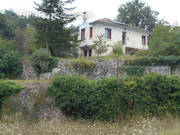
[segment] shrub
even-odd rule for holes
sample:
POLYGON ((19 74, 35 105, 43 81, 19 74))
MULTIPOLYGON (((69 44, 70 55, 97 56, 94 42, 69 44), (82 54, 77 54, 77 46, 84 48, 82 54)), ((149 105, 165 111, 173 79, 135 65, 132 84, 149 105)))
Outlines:
POLYGON ((78 74, 82 74, 86 72, 91 72, 94 68, 96 65, 94 61, 86 59, 75 59, 77 60, 72 60, 72 62, 70 66, 78 72, 80 73, 78 74))
POLYGON ((22 88, 14 83, 4 81, 0 81, 0 110, 2 105, 2 104, 5 100, 6 99, 14 94, 15 94, 21 91, 22 89, 22 88))
POLYGON ((40 49, 38 50, 37 50, 33 53, 31 58, 32 64, 37 73, 43 73, 52 71, 52 69, 56 67, 58 62, 58 59, 56 58, 51 56, 46 49, 40 49))
POLYGON ((22 72, 22 68, 23 68, 21 60, 22 58, 22 56, 18 50, 17 52, 17 48, 16 50, 14 43, 13 45, 13 42, 9 41, 6 42, 6 41, 0 39, 0 78, 13 78, 19 76, 22 72))
POLYGON ((146 50, 139 50, 135 52, 135 55, 138 56, 145 57, 143 56, 148 56, 149 54, 150 53, 146 50))
POLYGON ((180 64, 180 56, 176 57, 178 56, 161 56, 157 57, 146 57, 138 58, 131 60, 127 60, 125 63, 125 65, 138 66, 173 66, 171 67, 175 66, 179 66, 180 64))
POLYGON ((98 109, 96 105, 95 89, 93 82, 91 82, 87 80, 82 77, 75 76, 69 77, 71 76, 58 76, 54 78, 52 86, 48 88, 48 93, 49 95, 54 97, 55 102, 61 109, 65 114, 69 116, 73 116, 77 118, 78 116, 80 117, 87 118, 91 117, 95 114, 97 109, 98 109))
POLYGON ((118 55, 118 56, 123 55, 123 51, 121 46, 117 44, 116 46, 116 43, 113 47, 113 54, 118 55))
POLYGON ((140 76, 144 75, 145 69, 145 67, 141 66, 122 66, 120 69, 121 71, 126 72, 127 75, 130 76, 140 76))
POLYGON ((130 116, 140 114, 147 116, 153 116, 162 117, 167 115, 170 113, 175 115, 180 113, 180 77, 167 76, 156 74, 150 74, 145 76, 137 77, 127 77, 123 79, 118 78, 114 78, 104 79, 96 81, 91 81, 81 77, 73 76, 58 76, 54 79, 53 84, 48 90, 49 95, 54 97, 56 104, 62 109, 65 114, 69 116, 73 116, 77 118, 79 116, 85 118, 97 119, 105 121, 112 121, 119 117, 120 118, 126 118, 126 116, 130 116))
POLYGON ((97 119, 105 121, 113 121, 117 116, 119 112, 119 95, 123 88, 123 83, 122 79, 118 78, 109 78, 107 79, 103 79, 96 82, 96 90, 97 94, 96 97, 97 103, 96 105, 98 109, 97 112, 94 117, 97 119))

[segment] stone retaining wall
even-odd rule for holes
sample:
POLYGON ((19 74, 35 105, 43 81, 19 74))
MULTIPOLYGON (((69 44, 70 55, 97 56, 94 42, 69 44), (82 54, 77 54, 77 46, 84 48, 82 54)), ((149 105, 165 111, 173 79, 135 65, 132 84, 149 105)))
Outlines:
MULTIPOLYGON (((115 59, 107 60, 100 60, 96 59, 94 60, 95 66, 91 72, 87 71, 83 72, 83 75, 90 78, 97 79, 111 77, 123 77, 127 74, 123 72, 119 72, 119 70, 122 66, 124 62, 125 61, 115 59)), ((23 64, 24 69, 23 76, 25 80, 34 80, 38 79, 43 80, 48 80, 53 78, 56 74, 63 75, 68 75, 79 74, 76 70, 69 66, 71 64, 71 60, 64 59, 60 59, 56 68, 51 72, 47 73, 43 73, 38 76, 34 71, 31 65, 32 64, 27 63, 27 62, 23 64)), ((174 75, 180 75, 180 68, 177 68, 172 70, 171 67, 167 66, 146 66, 145 69, 145 74, 152 72, 157 72, 161 74, 174 75)))

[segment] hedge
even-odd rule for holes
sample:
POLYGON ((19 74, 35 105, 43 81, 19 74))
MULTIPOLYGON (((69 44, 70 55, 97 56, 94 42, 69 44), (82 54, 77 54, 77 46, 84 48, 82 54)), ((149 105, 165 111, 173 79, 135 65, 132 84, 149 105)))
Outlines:
POLYGON ((176 66, 180 66, 180 56, 176 57, 178 56, 166 56, 152 57, 148 56, 150 57, 145 57, 137 58, 133 60, 127 60, 125 63, 125 65, 136 66, 172 66, 172 67, 176 66))
POLYGON ((0 80, 0 110, 2 106, 2 105, 5 100, 6 99, 14 94, 15 94, 21 91, 22 90, 22 86, 21 88, 20 86, 16 84, 11 82, 3 81, 0 80))
POLYGON ((123 79, 119 78, 111 78, 99 80, 98 81, 88 80, 82 77, 76 76, 58 76, 54 78, 52 86, 48 88, 48 94, 53 97, 57 106, 59 106, 64 113, 69 116, 86 118, 93 119, 97 119, 105 121, 112 121, 118 118, 126 118, 127 116, 131 116, 139 114, 142 114, 146 116, 153 116, 162 117, 171 114, 176 115, 180 115, 180 77, 168 76, 161 75, 157 74, 150 74, 145 76, 137 77, 127 77, 123 79))

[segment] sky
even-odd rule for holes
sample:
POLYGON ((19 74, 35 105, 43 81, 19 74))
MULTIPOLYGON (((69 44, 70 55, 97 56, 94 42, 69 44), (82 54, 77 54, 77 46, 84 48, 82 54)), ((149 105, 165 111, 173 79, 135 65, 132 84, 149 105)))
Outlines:
MULTIPOLYGON (((98 19, 104 18, 115 19, 118 13, 118 9, 120 6, 120 5, 125 3, 129 1, 130 0, 75 0, 75 2, 70 6, 76 7, 75 13, 76 12, 80 14, 81 16, 82 12, 85 12, 85 10, 88 14, 89 21, 92 21, 98 19)), ((163 18, 169 22, 174 25, 180 25, 180 1, 178 0, 141 0, 151 6, 152 9, 159 12, 160 13, 159 18, 161 19, 163 18)), ((23 14, 27 15, 30 14, 30 11, 35 11, 33 7, 34 7, 34 1, 40 4, 41 0, 0 0, 0 10, 7 9, 12 9, 19 13, 19 14, 23 14)), ((82 17, 79 17, 77 22, 74 23, 81 23, 81 21, 80 21, 82 17)))

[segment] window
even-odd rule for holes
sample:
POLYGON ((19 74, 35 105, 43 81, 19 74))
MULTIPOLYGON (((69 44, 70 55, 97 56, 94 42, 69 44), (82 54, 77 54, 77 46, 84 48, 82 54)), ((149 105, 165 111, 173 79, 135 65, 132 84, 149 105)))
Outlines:
POLYGON ((146 45, 146 36, 142 36, 142 45, 146 45))
POLYGON ((126 43, 126 32, 122 32, 122 44, 125 45, 126 43))
POLYGON ((93 27, 90 27, 90 38, 94 37, 93 36, 93 27))
POLYGON ((74 40, 77 41, 78 41, 78 35, 75 35, 74 40))
POLYGON ((87 57, 87 50, 84 50, 84 56, 87 57))
POLYGON ((93 56, 92 55, 92 49, 89 49, 89 57, 93 56))
POLYGON ((92 49, 87 49, 85 50, 84 51, 84 56, 87 57, 91 57, 92 55, 92 49))
POLYGON ((85 40, 85 29, 82 29, 81 32, 81 40, 85 40))
POLYGON ((105 28, 105 36, 107 39, 111 39, 111 29, 105 28))

